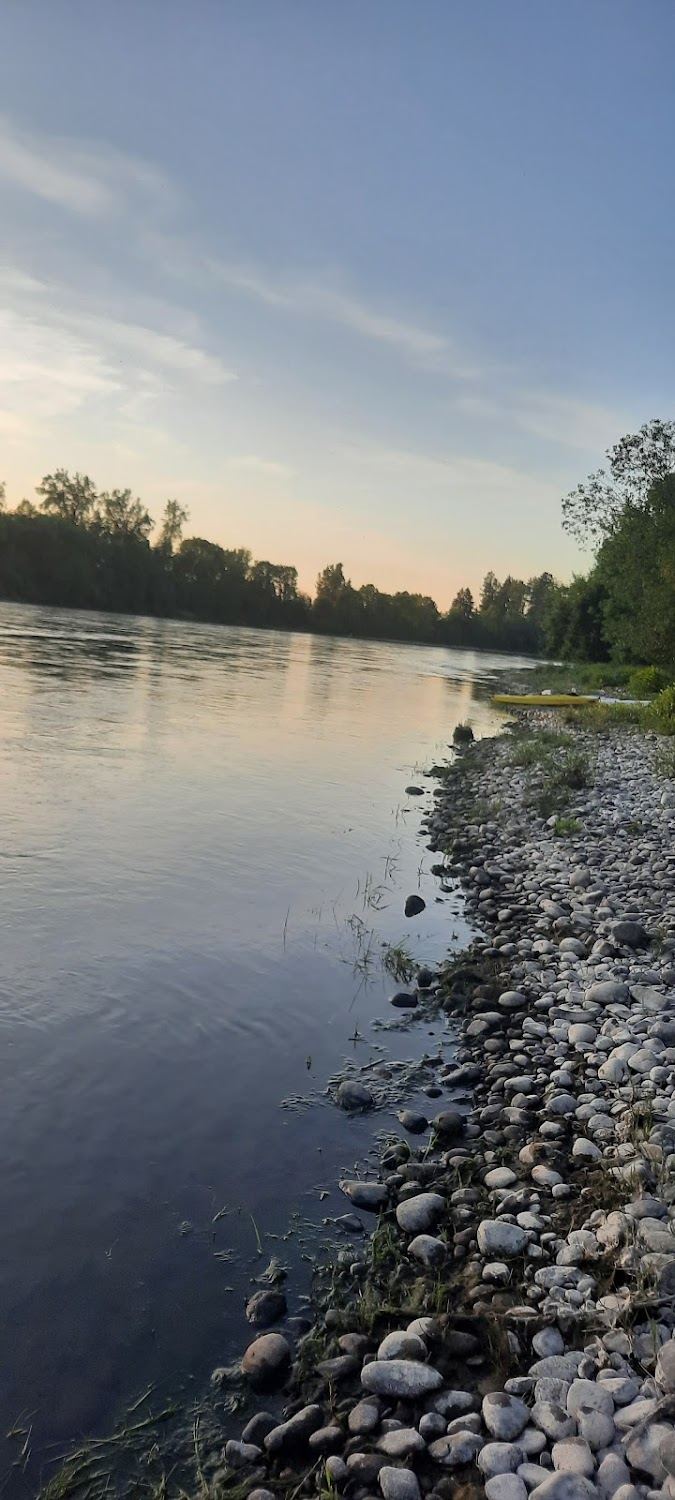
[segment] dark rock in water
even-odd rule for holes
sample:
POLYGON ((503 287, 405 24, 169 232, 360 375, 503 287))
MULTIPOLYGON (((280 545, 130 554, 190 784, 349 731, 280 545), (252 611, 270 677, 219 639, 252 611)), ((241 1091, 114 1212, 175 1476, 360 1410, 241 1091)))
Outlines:
POLYGON ((458 723, 453 730, 453 743, 471 743, 474 739, 474 734, 470 724, 458 723))
POLYGON ((408 1109, 404 1109, 398 1113, 398 1119, 404 1129, 413 1134, 422 1134, 428 1127, 428 1120, 422 1115, 408 1109))
POLYGON ((282 1335, 275 1333, 268 1333, 255 1340, 246 1350, 242 1360, 242 1372, 254 1389, 259 1390, 270 1389, 283 1383, 289 1371, 291 1362, 291 1350, 287 1341, 282 1335))
POLYGON ((287 1301, 283 1292, 271 1289, 267 1291, 262 1290, 253 1294, 246 1305, 246 1316, 249 1322, 260 1326, 267 1327, 284 1316, 287 1310, 287 1301))
POLYGON ((357 1208, 376 1213, 386 1205, 389 1196, 387 1187, 383 1184, 375 1182, 367 1182, 359 1180, 341 1180, 339 1185, 341 1189, 351 1200, 357 1208))
POLYGON ((611 938, 617 944, 634 948, 640 948, 648 946, 649 938, 645 929, 639 922, 629 919, 618 921, 611 926, 611 938))
POLYGON ((262 1447, 267 1436, 278 1424, 278 1419, 270 1413, 261 1411, 250 1420, 242 1432, 242 1442, 262 1447))
POLYGON ((409 918, 418 915, 425 909, 426 903, 419 895, 411 895, 406 900, 404 910, 405 916, 409 918))
POLYGON ((416 995, 412 993, 404 991, 397 991, 390 999, 390 1004, 396 1008, 405 1009, 415 1009, 418 1005, 418 1000, 416 995))
POLYGON ((406 795, 413 796, 420 796, 424 795, 424 789, 412 785, 405 788, 406 795))
POLYGON ((421 966, 417 972, 416 981, 418 989, 429 989, 434 983, 436 976, 434 972, 427 966, 421 966))
POLYGON ((229 1466, 234 1469, 246 1468, 256 1463, 262 1456, 261 1450, 258 1446, 229 1439, 225 1446, 225 1457, 229 1466))
POLYGON ((438 1098, 442 1096, 442 1091, 437 1085, 431 1085, 424 1088, 423 1092, 430 1098, 438 1098))
POLYGON ((437 1135, 444 1138, 455 1137, 464 1133, 465 1127, 465 1120, 458 1111, 448 1110, 439 1113, 432 1121, 432 1126, 437 1135))
POLYGON ((373 1109, 375 1102, 371 1091, 364 1085, 355 1080, 349 1079, 342 1082, 337 1091, 337 1103, 344 1109, 350 1111, 361 1111, 373 1109))
POLYGON ((302 1409, 287 1421, 274 1428, 265 1439, 265 1448, 272 1456, 285 1455, 305 1449, 310 1435, 321 1427, 324 1419, 322 1408, 317 1405, 311 1405, 302 1409))

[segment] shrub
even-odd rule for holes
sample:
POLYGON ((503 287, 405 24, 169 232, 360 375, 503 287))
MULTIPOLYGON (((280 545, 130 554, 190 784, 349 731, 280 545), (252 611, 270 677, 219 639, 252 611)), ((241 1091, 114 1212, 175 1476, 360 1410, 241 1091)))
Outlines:
POLYGON ((651 705, 650 716, 654 721, 654 727, 662 733, 675 734, 675 684, 671 684, 660 692, 651 705))
POLYGON ((665 669, 653 666, 635 668, 631 673, 627 685, 629 693, 637 699, 652 698, 668 686, 672 680, 671 676, 665 669))

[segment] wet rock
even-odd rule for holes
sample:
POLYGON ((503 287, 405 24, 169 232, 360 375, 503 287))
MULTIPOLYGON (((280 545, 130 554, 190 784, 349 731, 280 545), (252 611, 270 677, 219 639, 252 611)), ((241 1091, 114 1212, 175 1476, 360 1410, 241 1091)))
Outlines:
POLYGON ((396 1215, 397 1223, 404 1233, 416 1235, 425 1232, 436 1224, 438 1220, 445 1211, 447 1206, 446 1201, 440 1194, 430 1192, 419 1194, 399 1204, 396 1209, 396 1215))
POLYGON ((264 1446, 270 1456, 287 1456, 305 1449, 310 1435, 320 1429, 323 1419, 323 1411, 319 1405, 309 1405, 301 1410, 288 1420, 274 1428, 266 1437, 264 1446))
POLYGON ((242 1442, 260 1447, 264 1446, 264 1439, 273 1428, 278 1425, 278 1418, 267 1412, 262 1411, 256 1414, 245 1426, 242 1433, 242 1442))
POLYGON ((426 903, 419 895, 413 894, 408 897, 405 902, 404 911, 405 916, 410 918, 420 914, 425 909, 426 903))
POLYGON ((425 1116, 409 1109, 404 1109, 399 1112, 397 1117, 403 1128, 411 1134, 422 1134, 429 1128, 429 1122, 425 1116))
POLYGON ((229 1440, 225 1446, 225 1458, 231 1468, 238 1469, 249 1467, 258 1462, 262 1456, 261 1448, 253 1444, 229 1440))
POLYGON ((347 1111, 356 1112, 364 1112, 374 1108, 375 1101, 371 1092, 364 1084, 352 1079, 342 1081, 338 1088, 336 1098, 340 1107, 347 1111))
POLYGON ((459 1112, 454 1110, 445 1110, 436 1115, 431 1123, 436 1135, 443 1140, 450 1139, 463 1135, 465 1130, 465 1120, 459 1112))
POLYGON ((290 1368, 291 1360, 291 1350, 287 1341, 282 1335, 275 1333, 268 1333, 255 1340, 246 1350, 242 1360, 242 1373, 255 1390, 271 1389, 283 1384, 290 1368))
POLYGON ((286 1315, 287 1309, 287 1301, 284 1293, 276 1289, 258 1291, 251 1296, 246 1306, 246 1317, 249 1322, 261 1326, 268 1326, 286 1315))
POLYGON ((419 1003, 418 998, 414 993, 403 991, 398 991, 390 997, 390 1003, 394 1008, 411 1010, 417 1008, 419 1003))
POLYGON ((424 795, 424 789, 414 785, 410 785, 404 789, 407 796, 415 796, 415 797, 424 795))
POLYGON ((370 1212, 376 1213, 386 1206, 388 1199, 388 1190, 384 1184, 372 1182, 363 1182, 359 1180, 342 1180, 339 1185, 341 1190, 357 1208, 370 1212))

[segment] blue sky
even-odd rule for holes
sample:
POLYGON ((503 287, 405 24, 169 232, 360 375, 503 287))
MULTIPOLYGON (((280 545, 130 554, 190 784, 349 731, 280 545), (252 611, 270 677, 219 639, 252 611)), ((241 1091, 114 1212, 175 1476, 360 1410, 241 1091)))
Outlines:
POLYGON ((486 569, 528 575, 547 567, 563 579, 587 563, 559 528, 559 498, 602 459, 604 447, 651 416, 671 416, 673 405, 672 144, 675 124, 673 0, 477 0, 142 0, 23 0, 0 13, 0 471, 14 503, 56 465, 88 471, 102 487, 129 484, 157 515, 165 498, 175 494, 191 508, 191 531, 298 567, 306 588, 324 563, 341 559, 354 581, 431 592, 443 606, 464 582, 475 588, 486 569))

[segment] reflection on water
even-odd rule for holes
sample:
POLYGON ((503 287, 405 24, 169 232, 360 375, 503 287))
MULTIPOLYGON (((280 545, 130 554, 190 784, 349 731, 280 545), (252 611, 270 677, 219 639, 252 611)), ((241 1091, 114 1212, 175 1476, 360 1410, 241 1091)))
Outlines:
MULTIPOLYGON (((318 1090, 350 1050, 366 1061, 373 1046, 372 1019, 386 1011, 387 982, 377 961, 382 942, 405 940, 417 956, 434 959, 466 935, 456 898, 439 893, 417 831, 434 783, 415 803, 403 793, 415 769, 443 755, 456 721, 470 716, 478 732, 490 732, 496 717, 475 686, 508 661, 468 653, 2 605, 0 612, 0 913, 0 1211, 3 1227, 0 1288, 5 1348, 13 1351, 0 1384, 0 1433, 31 1411, 34 1449, 108 1424, 131 1396, 154 1380, 165 1393, 204 1382, 211 1368, 232 1358, 247 1337, 242 1309, 255 1265, 251 1213, 265 1236, 283 1233, 294 1210, 318 1220, 326 1210, 317 1194, 367 1142, 370 1125, 347 1121, 325 1102, 308 1113, 279 1110, 281 1099, 318 1090), (420 919, 404 921, 403 898, 419 888, 428 904, 420 919)), ((5 1493, 31 1494, 32 1472, 5 1493)), ((405 1055, 411 1043, 394 1036, 387 1045, 405 1055)))

